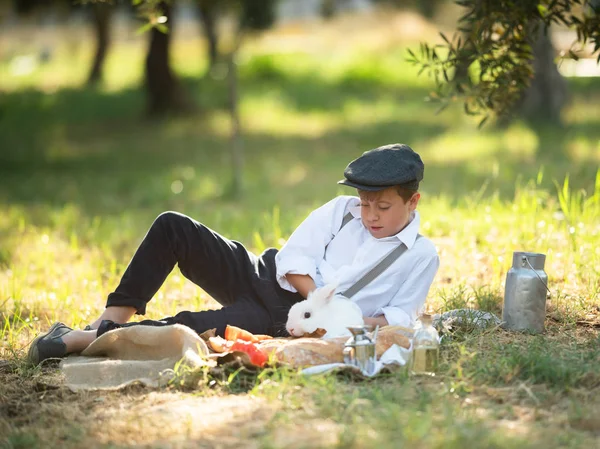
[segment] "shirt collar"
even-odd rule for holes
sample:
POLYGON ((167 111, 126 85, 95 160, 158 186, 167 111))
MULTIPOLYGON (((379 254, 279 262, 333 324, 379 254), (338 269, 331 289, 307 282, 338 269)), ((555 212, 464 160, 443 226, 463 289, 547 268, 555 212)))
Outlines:
MULTIPOLYGON (((407 226, 402 230, 398 233, 387 238, 397 238, 402 242, 410 249, 414 244, 416 240, 418 233, 420 225, 420 217, 419 213, 415 209, 411 214, 410 220, 407 226)), ((360 204, 358 205, 349 207, 348 210, 354 218, 361 218, 360 211, 360 204)))
POLYGON ((416 240, 418 233, 420 225, 420 216, 416 210, 411 213, 410 221, 406 227, 394 236, 403 242, 409 250, 413 246, 416 240))
POLYGON ((348 207, 348 211, 351 213, 354 218, 361 218, 361 214, 360 199, 359 201, 358 198, 356 199, 358 204, 356 204, 353 206, 348 207))

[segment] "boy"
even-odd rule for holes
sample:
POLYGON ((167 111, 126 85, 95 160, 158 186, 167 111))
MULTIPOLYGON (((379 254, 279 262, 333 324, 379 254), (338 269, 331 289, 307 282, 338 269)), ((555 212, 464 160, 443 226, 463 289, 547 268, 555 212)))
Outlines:
POLYGON ((347 293, 354 288, 352 298, 362 310, 366 324, 410 326, 424 304, 428 291, 439 266, 439 259, 433 242, 418 235, 420 218, 416 208, 420 198, 418 188, 425 168, 418 154, 405 144, 391 144, 368 151, 347 166, 341 184, 356 188, 360 197, 340 196, 313 211, 293 233, 280 251, 270 248, 258 257, 248 251, 238 242, 228 240, 189 217, 173 212, 162 213, 154 222, 131 261, 116 290, 108 296, 106 308, 100 317, 84 330, 74 330, 61 323, 55 323, 48 332, 34 339, 27 355, 32 364, 83 350, 97 337, 113 329, 135 325, 161 326, 180 323, 200 333, 213 328, 222 336, 228 323, 258 334, 284 335, 288 311, 293 304, 306 298, 309 292, 326 284, 337 283, 337 293, 347 293), (197 312, 185 311, 159 321, 148 320, 126 324, 135 313, 144 315, 147 304, 177 263, 183 274, 223 305, 222 309, 197 312), (357 291, 354 284, 373 269, 388 253, 401 246, 405 253, 397 258, 381 273, 357 291))

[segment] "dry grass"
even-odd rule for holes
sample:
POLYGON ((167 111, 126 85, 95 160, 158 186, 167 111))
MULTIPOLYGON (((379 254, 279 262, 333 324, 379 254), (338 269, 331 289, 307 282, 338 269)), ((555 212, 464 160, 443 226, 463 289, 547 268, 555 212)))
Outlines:
MULTIPOLYGON (((27 372, 15 359, 3 368, 0 377, 0 434, 8 436, 8 447, 44 447, 46 441, 67 448, 90 447, 142 447, 205 448, 265 447, 282 448, 394 446, 387 439, 396 434, 417 447, 453 447, 468 441, 474 447, 487 447, 494 440, 503 448, 523 444, 527 447, 557 447, 561 442, 571 447, 595 447, 600 438, 599 404, 600 400, 600 376, 597 371, 585 373, 577 383, 567 387, 520 377, 518 370, 496 379, 481 378, 470 364, 475 354, 488 354, 493 357, 502 357, 497 346, 530 345, 536 336, 518 335, 498 329, 482 334, 475 334, 444 347, 443 359, 449 366, 435 379, 410 379, 401 371, 374 381, 364 382, 341 376, 299 377, 293 373, 277 372, 259 380, 251 376, 242 382, 209 386, 203 383, 184 391, 174 388, 156 390, 134 386, 115 392, 71 392, 61 385, 62 379, 54 366, 27 372), (486 437, 479 446, 479 434, 484 428, 486 437), (420 433, 419 426, 429 429, 425 435, 420 433), (455 345, 466 347, 462 355, 455 345)), ((568 330, 550 323, 545 339, 552 348, 572 348, 574 341, 583 344, 600 339, 598 329, 579 326, 568 330)))

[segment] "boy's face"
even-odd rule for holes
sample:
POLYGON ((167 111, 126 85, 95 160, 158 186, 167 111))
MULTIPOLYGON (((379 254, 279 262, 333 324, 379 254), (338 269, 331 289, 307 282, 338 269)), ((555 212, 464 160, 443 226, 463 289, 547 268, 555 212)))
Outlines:
POLYGON ((361 218, 364 225, 374 238, 382 238, 392 236, 401 231, 408 223, 412 212, 416 209, 420 196, 418 192, 413 195, 407 203, 399 194, 394 186, 383 190, 374 192, 358 191, 361 201, 361 218))

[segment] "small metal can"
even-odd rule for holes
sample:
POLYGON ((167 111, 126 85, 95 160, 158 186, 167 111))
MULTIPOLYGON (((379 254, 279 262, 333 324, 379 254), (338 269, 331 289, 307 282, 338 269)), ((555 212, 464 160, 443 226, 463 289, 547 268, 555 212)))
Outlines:
POLYGON ((363 374, 370 375, 374 373, 376 360, 376 337, 370 338, 368 332, 372 331, 373 327, 369 325, 362 325, 358 326, 352 326, 348 327, 352 335, 345 344, 344 353, 344 363, 358 367, 363 374))

